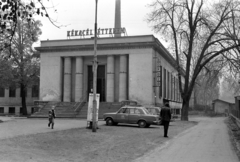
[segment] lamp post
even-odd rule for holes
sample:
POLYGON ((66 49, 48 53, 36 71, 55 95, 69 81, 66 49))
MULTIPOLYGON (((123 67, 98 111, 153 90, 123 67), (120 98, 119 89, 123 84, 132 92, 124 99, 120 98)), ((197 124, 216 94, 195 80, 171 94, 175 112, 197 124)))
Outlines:
POLYGON ((96 95, 97 83, 96 85, 97 79, 97 8, 98 0, 96 0, 95 18, 94 33, 94 51, 93 68, 93 105, 92 110, 93 108, 92 112, 93 110, 92 117, 92 132, 96 132, 96 126, 97 128, 96 122, 96 118, 97 104, 96 95))

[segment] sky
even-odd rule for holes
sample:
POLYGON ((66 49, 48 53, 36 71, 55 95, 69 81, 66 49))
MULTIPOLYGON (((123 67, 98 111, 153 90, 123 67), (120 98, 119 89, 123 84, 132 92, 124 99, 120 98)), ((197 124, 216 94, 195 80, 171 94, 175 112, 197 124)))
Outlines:
MULTIPOLYGON (((47 18, 43 18, 37 17, 37 19, 40 19, 43 25, 41 29, 42 29, 42 35, 40 36, 40 40, 46 40, 67 39, 67 31, 74 29, 75 30, 79 30, 94 29, 95 15, 95 0, 49 0, 49 2, 45 1, 45 4, 47 7, 54 6, 54 8, 48 8, 48 11, 51 18, 56 21, 56 23, 60 28, 55 27, 47 18), (55 9, 58 12, 54 12, 55 9)), ((160 35, 153 32, 150 26, 147 22, 147 14, 151 12, 152 8, 146 7, 154 0, 121 0, 121 21, 122 27, 126 27, 127 34, 128 36, 141 35, 153 35, 160 39, 160 35)), ((114 28, 115 1, 116 0, 98 0, 98 10, 97 19, 98 27, 103 28, 114 28)), ((39 42, 34 46, 40 46, 40 42, 39 42)), ((164 42, 160 41, 164 44, 164 42)))

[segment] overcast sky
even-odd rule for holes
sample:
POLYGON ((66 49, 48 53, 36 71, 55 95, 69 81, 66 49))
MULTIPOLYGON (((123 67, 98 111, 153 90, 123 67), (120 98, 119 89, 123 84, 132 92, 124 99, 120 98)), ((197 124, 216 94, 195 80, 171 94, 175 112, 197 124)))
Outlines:
MULTIPOLYGON (((61 28, 57 28, 50 23, 46 18, 41 18, 42 23, 43 25, 42 30, 42 34, 39 40, 44 40, 67 39, 67 31, 72 29, 79 30, 94 29, 95 13, 95 0, 51 0, 47 6, 53 5, 57 11, 55 14, 53 9, 48 9, 49 14, 52 18, 58 22, 57 24, 62 26, 61 28)), ((155 34, 151 29, 149 24, 145 21, 147 17, 147 14, 152 10, 146 6, 154 0, 121 0, 121 15, 122 27, 125 27, 127 32, 128 36, 139 35, 148 35, 152 34, 159 38, 159 35, 155 34)), ((98 0, 98 27, 103 28, 114 28, 115 0, 98 0)))

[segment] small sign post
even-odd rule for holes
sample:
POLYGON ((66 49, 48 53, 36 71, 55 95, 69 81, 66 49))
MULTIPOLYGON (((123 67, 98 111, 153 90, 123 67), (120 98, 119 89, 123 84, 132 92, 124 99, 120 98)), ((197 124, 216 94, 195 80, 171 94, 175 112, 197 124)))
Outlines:
MULTIPOLYGON (((89 96, 88 106, 87 119, 87 128, 91 129, 92 128, 93 116, 93 93, 90 93, 89 96)), ((98 129, 97 121, 98 123, 98 118, 99 102, 100 94, 96 94, 97 105, 96 110, 96 126, 98 129)))

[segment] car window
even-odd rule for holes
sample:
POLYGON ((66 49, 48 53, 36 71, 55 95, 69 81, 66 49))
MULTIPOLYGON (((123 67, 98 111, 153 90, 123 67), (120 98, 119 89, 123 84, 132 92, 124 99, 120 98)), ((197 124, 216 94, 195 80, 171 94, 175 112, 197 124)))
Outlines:
POLYGON ((150 114, 148 110, 144 107, 141 109, 143 110, 143 114, 150 114))
POLYGON ((130 114, 135 114, 135 112, 133 108, 131 108, 130 110, 129 108, 130 114))
POLYGON ((144 114, 144 112, 140 109, 136 108, 135 110, 135 114, 144 114))
POLYGON ((124 113, 129 114, 130 109, 128 108, 126 108, 124 112, 124 113))
POLYGON ((124 113, 126 110, 126 108, 121 108, 123 109, 120 109, 118 113, 124 113))
POLYGON ((155 110, 150 108, 148 109, 147 110, 151 113, 155 113, 155 110))

